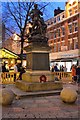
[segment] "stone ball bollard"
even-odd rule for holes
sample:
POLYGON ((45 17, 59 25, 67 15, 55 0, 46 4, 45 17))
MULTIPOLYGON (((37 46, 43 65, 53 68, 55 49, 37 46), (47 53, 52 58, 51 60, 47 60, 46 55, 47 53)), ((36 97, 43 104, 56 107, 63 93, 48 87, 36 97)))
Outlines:
POLYGON ((68 87, 66 88, 65 88, 61 91, 60 96, 63 102, 68 103, 75 103, 75 102, 77 98, 77 92, 73 89, 68 87))
POLYGON ((10 105, 13 101, 14 97, 14 93, 9 89, 4 89, 6 88, 0 90, 0 104, 4 105, 2 106, 10 105))

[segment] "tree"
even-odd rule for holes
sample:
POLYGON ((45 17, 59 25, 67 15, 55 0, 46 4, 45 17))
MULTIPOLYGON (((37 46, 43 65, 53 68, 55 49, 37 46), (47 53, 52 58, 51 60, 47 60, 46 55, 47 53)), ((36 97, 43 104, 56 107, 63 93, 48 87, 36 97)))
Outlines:
MULTIPOLYGON (((17 1, 19 2, 15 2, 9 1, 11 2, 2 3, 3 10, 1 11, 3 11, 2 16, 4 25, 5 23, 7 34, 9 35, 13 34, 15 31, 20 38, 21 46, 21 51, 20 55, 21 61, 22 63, 23 57, 23 47, 25 39, 27 39, 27 34, 25 37, 25 34, 26 26, 30 20, 29 13, 31 9, 32 9, 34 4, 36 3, 34 2, 23 2, 19 0, 17 1)), ((41 9, 43 9, 44 11, 45 8, 49 3, 38 3, 40 8, 41 9)))

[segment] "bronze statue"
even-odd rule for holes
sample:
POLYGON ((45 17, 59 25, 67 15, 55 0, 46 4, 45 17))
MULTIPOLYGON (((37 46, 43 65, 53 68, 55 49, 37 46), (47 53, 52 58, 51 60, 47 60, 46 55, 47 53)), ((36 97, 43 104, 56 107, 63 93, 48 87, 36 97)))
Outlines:
POLYGON ((38 9, 37 4, 34 4, 34 10, 33 8, 29 14, 32 20, 32 24, 31 22, 32 26, 32 30, 29 31, 31 32, 35 32, 37 34, 42 34, 46 33, 46 29, 47 27, 45 23, 43 18, 42 17, 43 13, 38 9))

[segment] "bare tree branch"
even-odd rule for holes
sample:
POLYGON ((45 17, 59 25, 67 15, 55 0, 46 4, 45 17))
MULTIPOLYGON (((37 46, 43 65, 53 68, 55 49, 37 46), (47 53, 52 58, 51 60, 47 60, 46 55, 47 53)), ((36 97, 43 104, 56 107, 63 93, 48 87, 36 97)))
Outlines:
MULTIPOLYGON (((6 26, 6 29, 9 34, 9 31, 11 35, 12 34, 15 32, 19 33, 17 34, 21 39, 20 43, 21 41, 21 56, 23 53, 23 48, 24 42, 26 38, 25 37, 25 33, 26 27, 30 19, 29 14, 31 9, 33 9, 33 5, 37 2, 21 2, 21 0, 18 0, 16 3, 11 1, 11 0, 10 1, 12 2, 9 2, 5 3, 4 8, 5 6, 3 16, 3 21, 6 26), (6 16, 5 14, 6 12, 6 16)), ((41 4, 42 5, 38 4, 40 5, 40 10, 42 10, 47 6, 50 4, 48 3, 43 4, 45 5, 41 4)))

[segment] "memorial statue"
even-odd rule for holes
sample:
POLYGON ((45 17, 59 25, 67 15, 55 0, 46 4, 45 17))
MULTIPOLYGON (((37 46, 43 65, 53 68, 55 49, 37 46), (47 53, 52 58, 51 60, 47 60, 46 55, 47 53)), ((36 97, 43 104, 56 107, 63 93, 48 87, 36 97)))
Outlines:
POLYGON ((46 33, 46 31, 47 25, 46 25, 42 16, 43 16, 43 13, 38 9, 37 4, 34 4, 34 9, 31 10, 29 14, 29 16, 30 16, 32 20, 31 25, 32 23, 32 29, 30 29, 30 32, 36 34, 41 34, 41 35, 45 33, 46 33))

